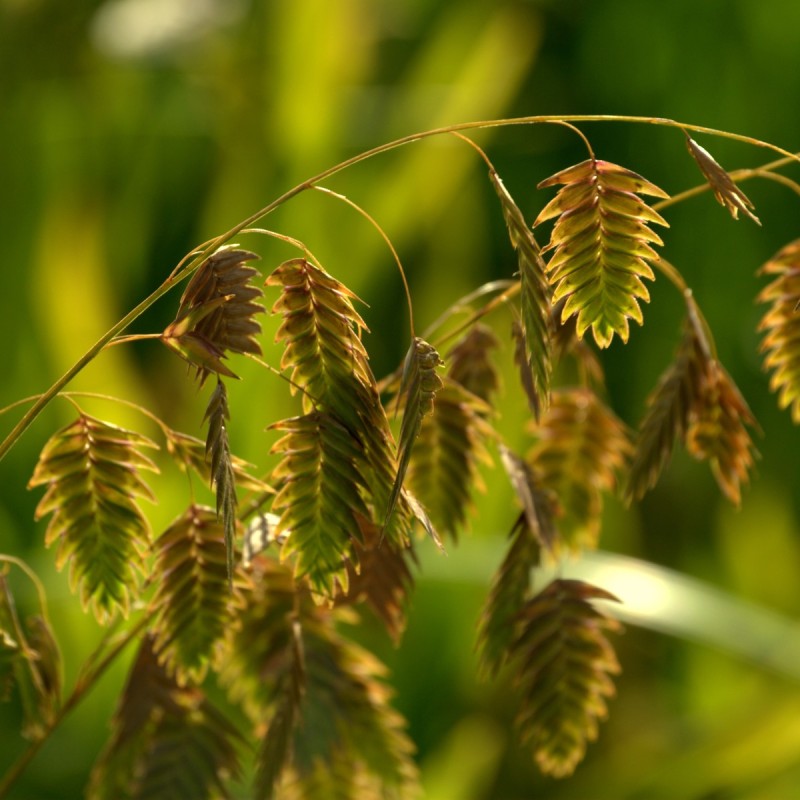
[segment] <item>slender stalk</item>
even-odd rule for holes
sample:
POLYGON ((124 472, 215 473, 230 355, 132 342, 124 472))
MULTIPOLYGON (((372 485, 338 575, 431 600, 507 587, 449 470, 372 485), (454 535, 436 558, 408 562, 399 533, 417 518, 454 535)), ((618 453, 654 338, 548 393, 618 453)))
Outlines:
POLYGON ((315 186, 314 189, 342 201, 351 207, 364 217, 377 231, 387 245, 393 257, 402 281, 405 293, 409 316, 410 333, 411 339, 415 338, 412 297, 405 271, 397 251, 388 235, 372 216, 364 209, 346 196, 321 186, 315 186))
MULTIPOLYGON (((168 279, 120 320, 99 339, 46 391, 42 393, 0 444, 0 461, 52 399, 104 349, 113 339, 119 335, 143 313, 172 288, 176 279, 168 279)), ((195 268, 202 262, 195 259, 197 263, 195 268)))
MULTIPOLYGON (((456 314, 464 312, 472 312, 466 323, 467 327, 489 312, 483 310, 496 301, 493 301, 477 310, 472 309, 471 304, 475 301, 487 295, 501 292, 504 300, 519 292, 519 280, 501 279, 486 283, 459 299, 449 307, 424 330, 423 337, 426 341, 433 337, 435 331, 439 329, 456 314)), ((461 326, 458 330, 459 333, 465 326, 461 326)))
MULTIPOLYGON (((519 281, 513 281, 497 295, 484 305, 474 311, 464 320, 457 326, 442 336, 436 339, 437 348, 458 336, 477 322, 500 306, 507 304, 509 300, 521 291, 521 285, 519 281)), ((505 283, 502 281, 493 282, 497 289, 502 288, 500 284, 505 283)))
POLYGON ((3 554, 0 557, 0 563, 7 563, 18 567, 29 579, 34 585, 38 596, 41 613, 43 618, 49 623, 46 595, 42 582, 33 570, 23 561, 15 556, 3 554))
POLYGON ((695 301, 691 290, 687 288, 684 293, 684 297, 687 308, 687 314, 706 358, 710 360, 717 360, 717 355, 716 346, 709 326, 699 307, 695 301))
POLYGON ((796 194, 800 195, 800 184, 793 180, 779 173, 776 173, 766 169, 755 169, 745 171, 753 177, 759 177, 764 179, 771 180, 784 186, 792 191, 796 194))
POLYGON ((586 135, 578 128, 565 120, 562 120, 561 124, 568 129, 572 131, 582 139, 583 143, 587 150, 589 158, 593 163, 596 159, 595 153, 586 135))
POLYGON ((160 333, 150 333, 148 334, 133 334, 120 336, 116 337, 107 344, 106 347, 115 346, 121 344, 126 344, 137 341, 160 339, 163 335, 160 333))
MULTIPOLYGON (((729 176, 736 183, 754 178, 761 178, 775 181, 785 186, 794 192, 800 195, 800 184, 774 171, 779 168, 793 162, 794 158, 783 158, 756 168, 745 168, 729 171, 729 176)), ((690 198, 703 194, 712 190, 711 184, 706 182, 654 203, 653 209, 659 211, 682 202, 690 198)))
POLYGON ((497 174, 493 164, 484 150, 472 139, 456 131, 451 134, 466 143, 476 151, 486 164, 490 172, 497 174))
MULTIPOLYGON (((505 304, 521 290, 521 283, 516 280, 498 280, 487 283, 458 300, 425 329, 422 338, 433 343, 438 351, 449 341, 456 337, 501 305, 505 304), (455 327, 443 335, 434 338, 435 331, 460 312, 471 312, 468 317, 455 327), (485 295, 496 292, 500 292, 485 304, 476 309, 472 309, 469 304, 485 295)), ((378 380, 378 393, 383 393, 401 376, 404 365, 402 361, 391 373, 378 380)))
POLYGON ((652 264, 669 279, 682 295, 691 294, 691 291, 677 268, 664 258, 660 258, 652 264))
POLYGON ((291 386, 293 390, 307 397, 315 407, 321 406, 321 401, 312 394, 302 385, 293 381, 291 377, 268 363, 260 357, 252 353, 244 353, 243 355, 258 364, 271 373, 291 386))
POLYGON ((25 655, 25 665, 37 690, 41 693, 43 689, 42 677, 34 662, 33 654, 19 619, 14 599, 4 573, 0 573, 0 591, 3 597, 3 604, 7 610, 13 632, 21 650, 25 655))
POLYGON ((239 232, 249 234, 258 234, 267 236, 284 242, 302 251, 305 257, 317 263, 317 259, 313 255, 305 244, 296 238, 274 231, 261 228, 246 228, 239 232))
POLYGON ((195 271, 214 251, 240 232, 252 226, 291 199, 336 174, 376 156, 409 144, 440 135, 471 130, 481 130, 523 125, 610 122, 643 124, 675 128, 683 132, 691 131, 729 139, 770 150, 790 160, 800 162, 800 156, 771 143, 751 137, 709 127, 689 124, 666 118, 625 115, 537 115, 512 118, 466 122, 427 130, 405 136, 364 151, 322 171, 315 176, 293 187, 219 236, 192 252, 195 257, 186 256, 160 286, 113 326, 84 353, 34 404, 24 415, 0 444, 0 461, 4 457, 52 399, 114 339, 125 331, 136 319, 176 285, 195 271))

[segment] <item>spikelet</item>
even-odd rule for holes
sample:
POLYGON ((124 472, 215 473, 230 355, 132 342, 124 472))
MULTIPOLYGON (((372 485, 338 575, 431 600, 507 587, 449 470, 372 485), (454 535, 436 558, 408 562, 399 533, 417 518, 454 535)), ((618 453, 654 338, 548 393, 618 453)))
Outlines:
POLYGON ((571 551, 596 547, 600 529, 603 492, 615 490, 618 475, 626 466, 632 450, 629 432, 623 423, 587 388, 553 391, 550 408, 535 431, 539 439, 528 459, 543 489, 552 491, 560 508, 556 516, 560 545, 571 551))
POLYGON ((28 487, 46 485, 47 489, 36 509, 36 519, 52 513, 45 537, 46 546, 58 543, 56 563, 59 570, 68 564, 71 589, 79 591, 84 609, 91 604, 98 621, 107 622, 116 609, 127 615, 131 597, 137 594, 136 568, 141 568, 143 555, 148 545, 150 527, 138 505, 137 498, 156 499, 139 473, 144 469, 158 472, 155 464, 142 452, 142 448, 157 447, 152 441, 139 434, 83 414, 76 421, 53 435, 44 447, 28 487))
POLYGON ((154 572, 157 589, 153 602, 156 618, 153 628, 155 653, 180 684, 200 683, 205 676, 214 645, 225 633, 231 615, 224 527, 212 509, 193 504, 159 536, 153 546, 156 556, 154 572))
POLYGON ((519 632, 510 649, 517 685, 521 694, 521 708, 516 721, 523 739, 532 748, 535 760, 543 772, 554 777, 565 777, 571 774, 584 755, 587 743, 597 738, 599 721, 607 716, 607 700, 616 691, 610 676, 620 672, 619 663, 605 633, 620 630, 619 624, 592 605, 594 600, 617 600, 612 594, 581 581, 556 579, 527 602, 519 614, 519 632))
POLYGON ((204 383, 210 373, 230 377, 238 377, 222 362, 228 353, 246 353, 261 355, 261 348, 257 338, 261 331, 260 323, 254 318, 265 310, 257 300, 262 294, 261 289, 252 284, 252 279, 259 273, 253 268, 245 265, 246 261, 258 259, 256 254, 233 247, 223 247, 203 263, 197 270, 184 291, 175 321, 166 328, 161 338, 164 343, 193 366, 200 383, 204 383))
POLYGON ((800 304, 800 240, 796 240, 784 247, 760 268, 759 274, 773 276, 773 280, 759 293, 757 302, 770 304, 759 325, 759 330, 765 333, 760 349, 764 354, 764 368, 771 372, 770 389, 778 393, 778 403, 781 408, 790 408, 793 422, 800 425, 800 314, 797 309, 800 304))
POLYGON ((315 604, 307 589, 293 580, 290 570, 261 555, 254 563, 252 587, 246 598, 237 626, 232 629, 220 677, 234 701, 240 701, 261 740, 256 767, 256 798, 305 797, 318 788, 318 797, 341 797, 345 800, 361 800, 358 781, 354 785, 347 777, 364 772, 381 790, 380 796, 409 800, 418 793, 418 777, 412 758, 413 746, 405 733, 404 719, 390 706, 391 693, 385 682, 386 668, 368 652, 346 640, 335 626, 343 611, 315 604), (346 764, 346 774, 338 775, 346 764))
POLYGON ((743 213, 759 225, 762 225, 757 216, 753 213, 754 205, 741 189, 736 185, 727 171, 722 168, 709 152, 699 145, 687 134, 686 138, 687 148, 706 179, 720 205, 727 209, 734 219, 738 219, 739 212, 743 213))
POLYGON ((230 797, 224 784, 227 778, 240 776, 238 752, 242 739, 236 728, 212 705, 200 688, 180 686, 158 660, 154 652, 152 638, 144 637, 112 721, 112 735, 94 767, 87 793, 88 800, 173 800, 178 797, 205 800, 230 797))
POLYGON ((521 306, 523 323, 518 362, 526 365, 525 374, 530 377, 529 397, 535 418, 547 407, 552 367, 551 289, 547 276, 547 269, 539 246, 522 213, 499 177, 491 170, 490 178, 500 200, 511 243, 517 253, 521 288, 521 306))
POLYGON ((534 227, 557 216, 546 251, 554 251, 547 265, 554 303, 565 298, 561 321, 577 316, 576 334, 581 338, 590 327, 598 347, 609 347, 615 333, 626 343, 629 336, 629 319, 642 323, 642 314, 639 301, 649 302, 649 293, 642 279, 653 280, 655 276, 649 263, 659 258, 651 244, 664 244, 650 228, 651 223, 667 225, 665 220, 639 198, 638 193, 666 199, 666 193, 637 174, 614 164, 592 158, 560 172, 541 182, 539 188, 563 185, 557 195, 543 209, 534 222, 534 227))

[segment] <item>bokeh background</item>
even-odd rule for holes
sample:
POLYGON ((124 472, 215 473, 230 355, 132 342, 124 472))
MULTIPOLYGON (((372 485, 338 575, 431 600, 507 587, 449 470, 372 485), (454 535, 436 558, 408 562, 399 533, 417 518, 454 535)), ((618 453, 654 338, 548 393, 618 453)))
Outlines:
MULTIPOLYGON (((192 247, 225 230, 291 186, 357 152, 403 135, 453 122, 534 114, 645 114, 726 129, 800 150, 800 5, 776 0, 500 0, 468 3, 444 0, 0 0, 0 340, 4 345, 0 406, 43 390, 106 329, 154 288, 192 247)), ((409 719, 429 800, 634 800, 783 800, 800 795, 800 483, 796 452, 800 434, 777 407, 760 364, 756 268, 800 232, 798 197, 778 184, 751 182, 746 186, 764 226, 733 220, 706 194, 669 209, 664 254, 683 272, 714 331, 720 356, 747 398, 763 430, 759 468, 738 512, 721 500, 708 470, 678 452, 658 488, 634 509, 608 501, 600 556, 566 570, 593 576, 624 599, 629 624, 618 644, 624 670, 607 724, 573 779, 559 783, 541 778, 511 728, 516 703, 508 684, 476 679, 475 630, 482 603, 516 511, 498 464, 470 531, 443 558, 421 546, 422 568, 405 639, 396 651, 377 628, 359 634, 391 666, 397 705, 409 719)), ((326 184, 367 208, 392 238, 410 275, 418 328, 432 321, 442 308, 482 282, 511 275, 516 266, 485 169, 468 146, 449 138, 410 145, 343 173, 326 184)), ((392 258, 375 231, 348 207, 318 193, 297 197, 264 224, 306 242, 329 270, 364 298, 373 366, 379 376, 393 369, 408 345, 408 323, 392 258)), ((0 465, 0 551, 24 556, 45 580, 65 659, 67 687, 100 635, 41 546, 44 525, 31 522, 37 496, 24 490, 40 447, 72 414, 64 401, 54 403, 0 465)), ((205 393, 197 393, 182 364, 157 343, 145 342, 105 353, 76 380, 73 388, 106 392, 151 407, 173 426, 200 435, 205 393)), ((77 798, 99 749, 126 669, 123 658, 53 738, 11 796, 25 800, 77 798)), ((644 327, 603 355, 610 403, 628 424, 637 424, 648 392, 671 357, 679 335, 681 303, 664 279, 653 284, 644 327)), ((585 157, 579 139, 561 127, 539 125, 475 134, 530 220, 546 201, 536 182, 585 157)), ((701 182, 678 131, 648 125, 583 124, 598 156, 634 169, 673 194, 701 182)), ((232 436, 240 455, 266 466, 269 422, 293 412, 282 383, 248 363, 234 365, 247 380, 231 388, 232 436)), ((510 442, 525 447, 524 406, 508 372, 499 425, 510 442)), ((730 169, 769 162, 768 150, 697 136, 730 169)), ((157 482, 165 492, 151 514, 155 529, 168 523, 186 503, 184 479, 166 473, 157 482)), ((14 703, 0 707, 0 769, 22 750, 14 703)), ((251 234, 237 241, 261 254, 265 273, 296 252, 284 244, 251 234)), ((158 332, 173 318, 178 296, 170 295, 136 322, 135 332, 158 332)), ((86 402, 87 410, 148 433, 147 420, 124 408, 86 402)), ((20 606, 34 605, 33 588, 14 577, 20 606)), ((21 412, 18 408, 0 417, 4 433, 21 412)))

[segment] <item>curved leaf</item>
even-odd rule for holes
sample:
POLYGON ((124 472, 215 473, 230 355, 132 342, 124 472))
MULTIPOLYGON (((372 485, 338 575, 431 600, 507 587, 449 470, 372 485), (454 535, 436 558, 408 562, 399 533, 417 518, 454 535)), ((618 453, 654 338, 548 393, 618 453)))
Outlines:
POLYGON ((629 336, 629 318, 642 323, 639 301, 649 301, 649 293, 642 279, 655 279, 649 263, 659 258, 651 244, 664 244, 649 226, 650 222, 667 226, 666 221, 638 197, 639 192, 666 199, 666 193, 637 174, 614 164, 592 158, 560 172, 541 182, 539 188, 563 185, 556 197, 547 204, 534 222, 534 226, 558 216, 546 251, 555 250, 547 265, 550 281, 554 288, 553 302, 565 299, 561 321, 577 315, 576 333, 581 338, 589 327, 599 348, 609 346, 615 333, 626 343, 629 336))

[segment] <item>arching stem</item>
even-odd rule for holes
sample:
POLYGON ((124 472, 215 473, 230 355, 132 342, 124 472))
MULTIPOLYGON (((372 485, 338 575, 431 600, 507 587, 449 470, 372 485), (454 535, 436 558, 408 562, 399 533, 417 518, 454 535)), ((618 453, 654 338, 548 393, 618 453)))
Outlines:
POLYGON ((415 336, 414 322, 413 315, 413 304, 410 289, 405 271, 397 251, 389 237, 384 230, 372 216, 364 209, 346 196, 321 186, 314 186, 314 189, 327 195, 342 201, 351 207, 364 217, 376 230, 386 243, 391 252, 398 269, 403 285, 406 297, 409 317, 410 333, 412 340, 415 336))
POLYGON ((451 133, 522 125, 580 123, 633 123, 668 127, 725 138, 770 150, 788 159, 800 162, 800 156, 771 143, 751 137, 708 127, 689 124, 666 118, 625 115, 537 115, 512 118, 475 121, 435 128, 405 136, 364 151, 322 171, 315 176, 293 187, 219 236, 210 240, 184 257, 178 265, 162 284, 100 337, 28 410, 0 444, 0 461, 4 457, 52 399, 113 340, 120 335, 142 314, 176 285, 195 271, 216 249, 247 228, 253 225, 293 198, 338 173, 383 153, 429 138, 451 133))

